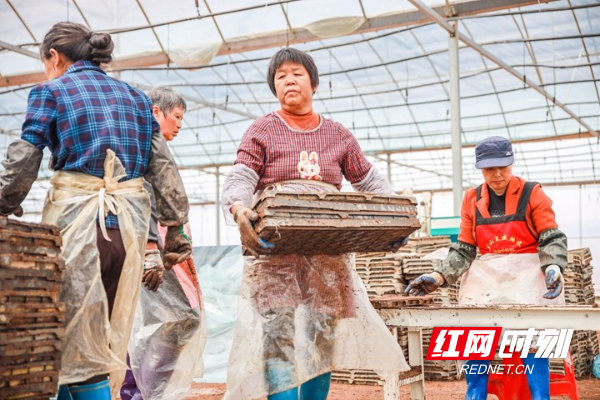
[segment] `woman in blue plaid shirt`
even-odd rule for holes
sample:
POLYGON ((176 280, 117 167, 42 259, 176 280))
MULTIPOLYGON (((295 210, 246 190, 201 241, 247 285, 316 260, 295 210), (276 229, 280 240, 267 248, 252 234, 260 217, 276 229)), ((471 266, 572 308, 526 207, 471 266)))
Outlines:
POLYGON ((111 399, 108 375, 113 389, 119 387, 126 369, 125 356, 140 286, 150 211, 148 195, 142 185, 144 178, 152 184, 156 197, 158 218, 162 225, 169 227, 165 241, 165 267, 169 267, 190 257, 192 247, 182 234, 182 225, 186 223, 189 206, 179 174, 152 113, 152 103, 143 92, 107 75, 99 66, 112 61, 113 42, 109 34, 93 32, 81 24, 62 22, 53 26, 44 39, 40 51, 48 80, 31 89, 21 138, 9 146, 0 179, 0 215, 22 215, 21 204, 36 178, 42 159, 42 150, 47 146, 51 153, 51 168, 55 171, 44 209, 43 221, 60 226, 63 239, 62 257, 65 261, 61 299, 66 305, 66 330, 59 381, 59 400, 111 399))

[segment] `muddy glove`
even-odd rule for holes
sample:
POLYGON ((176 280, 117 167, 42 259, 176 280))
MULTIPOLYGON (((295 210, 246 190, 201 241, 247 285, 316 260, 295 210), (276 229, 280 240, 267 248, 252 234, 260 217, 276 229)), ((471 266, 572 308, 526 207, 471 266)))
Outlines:
POLYGON ((20 205, 16 207, 16 208, 8 210, 8 209, 4 207, 0 207, 0 216, 8 216, 12 214, 13 215, 17 217, 21 217, 23 214, 23 210, 21 206, 20 205))
POLYGON ((543 295, 544 298, 549 299, 553 299, 559 296, 562 292, 564 283, 562 274, 560 268, 556 265, 551 265, 546 268, 545 275, 545 279, 546 285, 548 292, 543 295))
POLYGON ((395 242, 390 245, 390 250, 392 253, 396 253, 399 249, 407 244, 409 240, 409 237, 407 237, 402 241, 395 242))
POLYGON ((424 274, 412 281, 404 292, 412 296, 422 296, 430 293, 434 291, 445 282, 444 278, 439 272, 435 272, 428 274, 424 274))
POLYGON ((169 226, 165 237, 164 250, 164 265, 167 270, 169 270, 175 265, 186 260, 192 256, 192 251, 191 240, 185 233, 183 229, 183 225, 179 226, 169 226))
POLYGON ((237 223, 240 233, 242 247, 255 257, 259 257, 258 250, 261 249, 269 249, 274 247, 274 244, 267 242, 260 238, 259 238, 254 229, 253 223, 257 221, 259 217, 255 211, 247 207, 239 207, 235 212, 233 216, 234 221, 237 223))
POLYGON ((37 177, 43 155, 42 151, 27 141, 21 140, 16 140, 9 145, 7 149, 6 159, 1 162, 5 169, 0 174, 0 215, 8 215, 13 214, 19 217, 23 215, 23 210, 20 205, 27 195, 37 177))
POLYGON ((147 249, 145 253, 144 269, 143 273, 142 282, 145 287, 149 290, 156 291, 162 282, 163 280, 163 272, 164 268, 163 263, 159 249, 153 249, 149 250, 147 249))

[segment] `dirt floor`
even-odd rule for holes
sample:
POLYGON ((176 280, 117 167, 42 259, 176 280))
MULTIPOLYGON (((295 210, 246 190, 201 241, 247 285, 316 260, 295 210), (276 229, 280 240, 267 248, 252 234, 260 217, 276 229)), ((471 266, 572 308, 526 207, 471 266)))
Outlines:
MULTIPOLYGON (((383 389, 379 386, 368 386, 354 385, 332 384, 328 400, 378 400, 383 399, 383 389)), ((464 399, 465 387, 465 381, 454 381, 452 382, 426 382, 425 386, 426 396, 426 400, 460 400, 464 399)), ((221 400, 225 391, 225 384, 201 384, 193 384, 191 395, 185 400, 221 400)), ((600 400, 600 380, 591 378, 578 381, 578 392, 579 400, 600 400)), ((401 387, 401 400, 410 400, 409 386, 401 387)), ((552 397, 553 400, 568 399, 568 397, 558 396, 560 397, 552 397)), ((496 399, 495 396, 490 395, 489 399, 496 399)))

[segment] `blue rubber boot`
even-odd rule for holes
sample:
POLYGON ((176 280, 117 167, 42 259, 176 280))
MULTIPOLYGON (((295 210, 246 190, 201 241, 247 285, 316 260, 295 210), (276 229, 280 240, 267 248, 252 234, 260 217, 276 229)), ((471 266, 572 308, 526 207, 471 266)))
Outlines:
POLYGON ((289 390, 272 395, 270 395, 266 398, 269 400, 298 400, 298 388, 296 387, 289 390))
POLYGON ((57 400, 72 400, 72 397, 69 390, 67 385, 61 385, 60 384, 58 393, 56 399, 57 400))
MULTIPOLYGON (((294 386, 297 382, 294 364, 288 361, 270 360, 266 362, 266 374, 268 389, 271 393, 294 386)), ((287 390, 268 396, 268 400, 298 400, 299 391, 297 386, 287 390)))
POLYGON ((74 400, 111 400, 111 394, 109 384, 109 380, 105 380, 100 382, 91 384, 73 386, 69 387, 69 390, 73 399, 74 400))
POLYGON ((465 372, 465 376, 467 384, 467 391, 465 396, 465 400, 486 400, 487 396, 488 375, 489 361, 468 361, 467 364, 468 368, 465 372), (481 368, 482 373, 478 373, 481 368), (468 373, 469 371, 473 371, 473 373, 468 373), (483 367, 481 366, 485 366, 485 372, 483 367))
POLYGON ((533 353, 529 353, 527 358, 521 359, 524 365, 532 400, 550 400, 550 382, 549 359, 543 358, 535 358, 533 353))
POLYGON ((310 380, 302 384, 300 388, 300 400, 326 400, 328 395, 331 379, 331 373, 325 373, 310 380))

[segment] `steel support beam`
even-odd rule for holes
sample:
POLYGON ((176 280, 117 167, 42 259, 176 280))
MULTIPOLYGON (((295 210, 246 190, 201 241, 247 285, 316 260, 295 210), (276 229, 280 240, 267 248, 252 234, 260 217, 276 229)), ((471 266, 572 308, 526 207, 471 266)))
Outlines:
POLYGON ((220 178, 219 167, 217 167, 215 176, 216 178, 216 195, 215 199, 216 217, 216 245, 219 246, 220 244, 221 220, 220 217, 220 210, 221 206, 220 199, 220 178))
MULTIPOLYGON (((185 100, 193 102, 213 109, 217 109, 234 114, 235 114, 251 119, 256 119, 260 118, 260 116, 241 110, 236 109, 207 101, 197 96, 187 95, 182 94, 185 100)), ((128 82, 129 84, 145 91, 151 90, 153 88, 151 86, 137 83, 128 82)))
POLYGON ((450 91, 449 95, 450 99, 451 129, 452 167, 453 195, 453 210, 455 216, 461 216, 461 210, 463 191, 462 164, 461 124, 460 101, 460 71, 459 54, 458 31, 458 21, 451 22, 452 31, 449 35, 449 81, 450 91))
MULTIPOLYGON (((323 40, 303 27, 291 30, 285 30, 278 32, 269 32, 248 37, 230 39, 222 45, 217 55, 223 55, 247 52, 268 48, 273 48, 302 43, 323 40)), ((419 11, 411 10, 401 10, 396 12, 369 18, 356 30, 349 35, 429 23, 430 19, 419 11)), ((454 14, 462 16, 480 14, 512 8, 522 7, 539 3, 539 1, 525 0, 465 0, 452 4, 454 14)), ((168 56, 161 52, 147 54, 116 60, 110 65, 110 69, 123 69, 149 67, 159 65, 164 65, 168 63, 168 56)), ((40 72, 7 76, 4 82, 0 81, 0 87, 29 84, 41 82, 46 79, 44 73, 40 72)), ((433 7, 434 12, 445 15, 446 11, 446 5, 433 7)), ((543 4, 556 0, 542 0, 543 4)))
MULTIPOLYGON (((385 158, 377 154, 372 154, 368 152, 364 154, 374 157, 387 163, 388 175, 388 179, 391 184, 391 164, 392 164, 423 172, 430 173, 438 176, 443 177, 450 179, 454 179, 453 178, 452 174, 448 174, 437 171, 424 168, 414 165, 406 163, 391 159, 391 154, 395 153, 387 153, 385 158)), ((467 180, 467 184, 472 185, 473 183, 467 180)))
MULTIPOLYGON (((139 56, 135 56, 114 60, 110 65, 109 72, 113 70, 121 70, 125 68, 129 68, 144 67, 152 65, 158 65, 167 64, 168 60, 164 53, 154 53, 149 55, 139 56)), ((7 87, 38 83, 48 79, 43 71, 38 71, 4 77, 4 81, 0 83, 0 87, 7 87)), ((35 58, 39 59, 39 55, 35 58)), ((37 54, 32 52, 28 53, 37 54)))
MULTIPOLYGON (((549 187, 555 187, 576 186, 599 185, 599 180, 589 180, 587 181, 574 181, 552 182, 544 182, 543 184, 544 188, 549 187)), ((450 188, 430 188, 426 189, 413 190, 413 194, 432 193, 432 192, 437 193, 447 192, 451 192, 453 190, 450 188)), ((478 185, 472 185, 465 188, 467 189, 474 189, 478 185)))
POLYGON ((417 327, 437 327, 441 326, 464 327, 507 327, 513 329, 527 329, 532 328, 541 329, 552 328, 559 329, 600 330, 600 308, 589 306, 537 306, 515 305, 491 305, 487 306, 418 307, 398 309, 379 309, 378 312, 386 324, 392 326, 417 327))
POLYGON ((40 55, 38 53, 30 51, 3 41, 0 41, 0 47, 5 49, 10 50, 15 52, 29 57, 34 58, 39 60, 40 59, 40 55))
MULTIPOLYGON (((528 79, 513 68, 472 40, 459 32, 455 32, 459 40, 502 68, 548 99, 551 102, 563 110, 581 125, 591 134, 598 137, 600 135, 595 130, 572 111, 565 105, 559 101, 553 96, 544 90, 544 89, 528 79)), ((453 27, 433 9, 425 4, 420 0, 407 0, 411 3, 432 20, 444 29, 451 34, 455 33, 453 27)))
MULTIPOLYGON (((580 133, 572 133, 555 136, 538 138, 528 139, 516 139, 511 141, 512 144, 524 143, 543 142, 562 140, 593 138, 596 137, 592 134, 587 132, 582 132, 580 133)), ((405 148, 391 149, 384 151, 380 151, 364 152, 369 155, 381 155, 401 153, 443 150, 448 150, 452 147, 445 145, 444 146, 421 148, 415 148, 409 149, 405 148)), ((462 147, 475 147, 475 144, 466 144, 462 147)))
POLYGON ((391 166, 392 162, 391 158, 391 154, 387 154, 387 158, 386 162, 387 168, 387 178, 389 183, 392 184, 392 170, 391 166))

